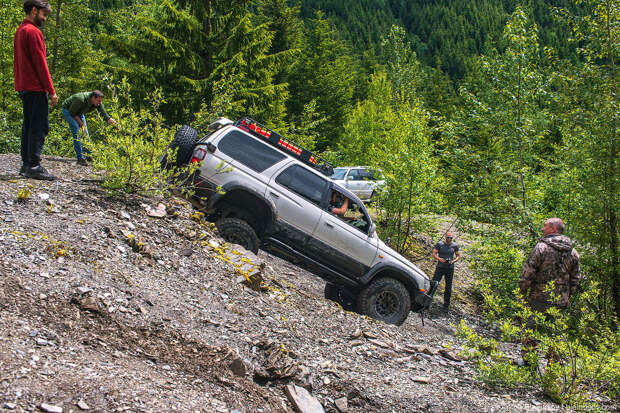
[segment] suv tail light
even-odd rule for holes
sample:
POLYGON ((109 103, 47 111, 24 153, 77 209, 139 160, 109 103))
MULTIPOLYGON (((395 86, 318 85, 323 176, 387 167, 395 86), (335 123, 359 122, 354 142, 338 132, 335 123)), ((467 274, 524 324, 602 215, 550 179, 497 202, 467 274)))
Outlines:
POLYGON ((198 147, 194 152, 190 162, 193 163, 200 163, 205 157, 207 152, 202 148, 198 147))

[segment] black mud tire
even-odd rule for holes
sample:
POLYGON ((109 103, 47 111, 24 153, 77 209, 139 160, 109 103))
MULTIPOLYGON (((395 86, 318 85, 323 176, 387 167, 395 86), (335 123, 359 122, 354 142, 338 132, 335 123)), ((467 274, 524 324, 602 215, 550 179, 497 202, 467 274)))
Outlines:
POLYGON ((325 286, 324 293, 325 298, 329 300, 333 301, 337 303, 346 311, 357 311, 357 296, 356 292, 349 289, 347 287, 327 282, 325 286))
POLYGON ((256 254, 259 251, 260 241, 254 229, 246 222, 237 218, 224 218, 216 221, 216 226, 220 235, 225 241, 243 246, 246 249, 256 254))
MULTIPOLYGON (((178 148, 176 155, 176 162, 173 163, 178 167, 185 166, 189 163, 198 134, 196 130, 187 125, 182 125, 176 133, 173 140, 169 146, 170 149, 178 148)), ((166 162, 165 158, 162 162, 166 162)))
POLYGON ((401 325, 405 321, 409 314, 411 307, 411 297, 406 287, 399 281, 392 278, 382 277, 374 280, 360 292, 358 299, 358 306, 361 313, 389 324, 401 325))

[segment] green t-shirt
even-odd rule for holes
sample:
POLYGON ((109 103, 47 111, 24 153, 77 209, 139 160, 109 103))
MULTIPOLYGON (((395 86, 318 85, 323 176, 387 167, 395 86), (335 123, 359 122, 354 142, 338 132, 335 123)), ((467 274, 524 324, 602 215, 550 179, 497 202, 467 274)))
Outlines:
POLYGON ((83 93, 78 93, 71 96, 64 101, 62 107, 68 110, 71 116, 78 116, 82 114, 86 114, 91 112, 96 109, 103 118, 106 121, 112 117, 105 111, 103 104, 96 106, 90 103, 90 97, 92 96, 92 92, 81 92, 83 93))

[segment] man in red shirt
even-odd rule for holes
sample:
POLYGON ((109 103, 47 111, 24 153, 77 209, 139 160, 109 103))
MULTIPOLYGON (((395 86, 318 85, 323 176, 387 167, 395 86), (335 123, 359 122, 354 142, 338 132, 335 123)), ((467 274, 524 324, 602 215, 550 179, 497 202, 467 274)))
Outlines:
POLYGON ((58 101, 49 71, 46 59, 46 50, 44 38, 40 28, 44 24, 51 10, 47 0, 25 0, 23 6, 26 16, 16 32, 14 39, 14 70, 15 90, 18 91, 23 103, 24 118, 22 128, 21 146, 22 166, 19 173, 33 179, 53 180, 57 178, 45 170, 40 164, 40 157, 46 136, 49 131, 49 117, 48 96, 52 105, 56 105, 58 101))

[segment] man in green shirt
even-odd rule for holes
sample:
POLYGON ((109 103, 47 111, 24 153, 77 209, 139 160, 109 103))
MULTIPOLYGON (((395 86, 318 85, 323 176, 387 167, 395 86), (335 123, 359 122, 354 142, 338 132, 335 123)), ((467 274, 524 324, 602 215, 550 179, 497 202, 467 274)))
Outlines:
POLYGON ((115 124, 116 122, 105 110, 102 101, 104 96, 102 92, 98 90, 93 90, 95 91, 78 93, 71 96, 64 101, 62 107, 62 113, 69 126, 73 136, 73 141, 77 159, 77 163, 84 166, 88 165, 87 161, 84 159, 82 151, 82 137, 89 137, 85 116, 85 114, 89 113, 96 109, 106 122, 110 124, 115 124))

